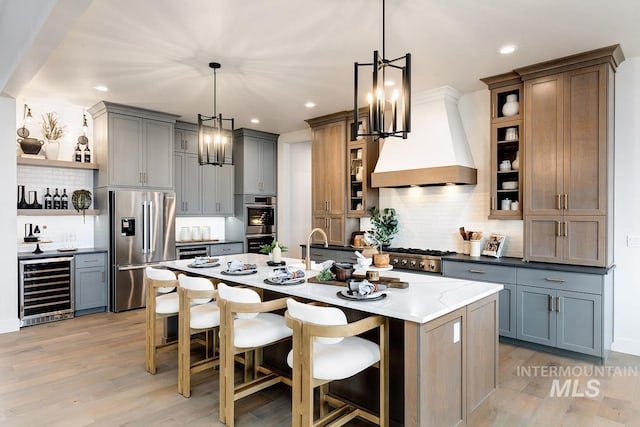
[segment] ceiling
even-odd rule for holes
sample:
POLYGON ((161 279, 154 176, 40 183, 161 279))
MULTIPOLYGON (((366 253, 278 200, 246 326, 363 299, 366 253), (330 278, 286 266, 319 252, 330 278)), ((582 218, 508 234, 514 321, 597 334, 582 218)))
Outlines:
MULTIPOLYGON (((59 99, 88 107, 101 99, 180 115, 184 121, 195 122, 197 113, 212 114, 212 70, 207 66, 212 60, 223 64, 218 73, 218 112, 236 119, 236 128, 245 127, 280 133, 306 128, 305 119, 353 107, 353 62, 370 62, 373 50, 382 48, 382 0, 158 0, 48 0, 56 6, 40 32, 56 30, 55 37, 42 33, 28 49, 32 56, 39 55, 39 65, 11 96, 59 99), (108 85, 109 91, 103 94, 92 88, 97 85, 108 85), (308 100, 318 104, 313 110, 303 107, 308 100), (40 48, 45 42, 57 41, 48 50, 40 48), (249 123, 253 117, 261 119, 259 124, 249 123)), ((393 58, 412 53, 412 87, 413 93, 449 85, 464 93, 485 88, 478 78, 505 72, 517 67, 619 43, 626 57, 640 56, 640 3, 636 0, 514 0, 387 0, 386 10, 386 57, 393 58), (516 44, 519 50, 507 57, 496 52, 503 44, 516 44)), ((0 14, 7 11, 7 3, 24 0, 0 0, 0 14)))

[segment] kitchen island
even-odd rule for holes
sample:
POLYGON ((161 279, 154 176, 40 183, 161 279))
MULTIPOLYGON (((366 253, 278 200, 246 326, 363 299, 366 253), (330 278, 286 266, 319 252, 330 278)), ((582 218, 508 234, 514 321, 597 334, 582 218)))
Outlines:
MULTIPOLYGON (((209 268, 189 268, 190 260, 169 261, 162 263, 169 268, 230 283, 257 287, 279 296, 286 295, 303 300, 318 301, 344 308, 346 312, 364 315, 368 313, 383 315, 390 319, 391 341, 391 377, 390 404, 392 425, 421 426, 450 426, 472 422, 475 408, 495 389, 497 382, 497 350, 498 340, 497 321, 498 307, 497 295, 503 285, 386 270, 382 276, 396 278, 410 284, 406 289, 386 289, 387 297, 378 301, 351 301, 340 298, 335 294, 342 288, 331 285, 308 283, 289 286, 271 285, 264 282, 274 268, 266 265, 267 256, 254 253, 220 257, 220 266, 209 268), (250 275, 230 276, 222 273, 230 260, 256 264, 259 272, 250 275), (401 392, 399 397, 394 391, 398 385, 401 392)), ((299 259, 285 259, 288 266, 300 264, 299 259)), ((367 382, 354 381, 353 384, 366 384, 371 387, 367 382)), ((316 272, 306 271, 307 278, 316 272)), ((356 401, 359 393, 353 392, 356 401)))

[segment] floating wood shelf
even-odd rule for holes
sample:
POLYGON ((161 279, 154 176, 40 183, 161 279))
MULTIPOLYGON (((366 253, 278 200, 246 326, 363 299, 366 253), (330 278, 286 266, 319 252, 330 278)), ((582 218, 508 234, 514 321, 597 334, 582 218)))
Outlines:
POLYGON ((96 170, 99 169, 99 165, 96 163, 83 163, 67 161, 55 160, 50 160, 34 158, 17 157, 17 164, 20 165, 38 166, 47 167, 54 167, 76 169, 96 170))
MULTIPOLYGON (((79 216, 83 214, 72 209, 62 210, 40 209, 17 209, 17 216, 79 216)), ((94 215, 99 215, 100 211, 93 209, 85 210, 85 214, 89 216, 94 215)))

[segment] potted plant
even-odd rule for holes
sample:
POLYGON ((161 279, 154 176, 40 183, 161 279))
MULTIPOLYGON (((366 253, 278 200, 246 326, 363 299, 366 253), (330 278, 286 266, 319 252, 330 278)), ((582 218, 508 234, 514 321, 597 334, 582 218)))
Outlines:
POLYGON ((87 190, 81 189, 82 190, 77 190, 72 193, 72 204, 77 212, 82 212, 83 218, 83 222, 84 224, 86 211, 90 206, 92 201, 91 192, 87 190))
POLYGON ((398 221, 396 218, 396 210, 393 208, 384 208, 381 212, 377 207, 373 206, 368 211, 370 215, 371 230, 366 233, 368 240, 373 241, 378 247, 380 254, 374 255, 374 264, 379 267, 388 265, 388 254, 384 257, 377 256, 382 254, 382 248, 385 246, 389 246, 393 238, 398 232, 398 221))
POLYGON ((54 112, 49 112, 42 116, 41 130, 43 137, 47 140, 47 144, 45 146, 45 154, 47 159, 53 160, 57 160, 59 149, 59 144, 58 140, 64 135, 64 126, 60 125, 54 112))
POLYGON ((279 243, 278 243, 276 239, 272 239, 274 240, 269 244, 265 244, 260 246, 259 253, 267 254, 272 262, 276 263, 280 263, 282 262, 281 258, 281 254, 287 251, 287 247, 279 243))

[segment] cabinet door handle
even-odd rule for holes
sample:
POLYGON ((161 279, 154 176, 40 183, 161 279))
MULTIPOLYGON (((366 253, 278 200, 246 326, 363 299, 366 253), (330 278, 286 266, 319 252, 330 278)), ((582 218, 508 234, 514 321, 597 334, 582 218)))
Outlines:
POLYGON ((549 312, 553 312, 554 311, 553 302, 553 297, 550 295, 548 295, 548 310, 549 312))
POLYGON ((561 223, 560 221, 556 221, 556 236, 561 236, 561 223))
POLYGON ((564 283, 565 281, 566 280, 559 278, 547 277, 546 276, 545 281, 557 283, 564 283))
POLYGON ((472 269, 467 270, 471 273, 478 274, 485 274, 485 271, 482 270, 472 269))
POLYGON ((559 297, 556 297, 556 312, 560 313, 561 311, 561 297, 557 296, 559 297))
POLYGON ((563 236, 566 237, 568 236, 568 222, 566 221, 564 221, 563 224, 564 225, 563 230, 563 236))
POLYGON ((566 194, 563 194, 563 208, 566 210, 568 210, 568 194, 564 193, 566 194))
POLYGON ((496 210, 496 200, 494 196, 493 195, 490 199, 490 209, 492 210, 496 210))
POLYGON ((560 194, 556 194, 556 208, 557 210, 561 210, 562 209, 561 204, 561 196, 560 194))
POLYGON ((143 184, 141 183, 143 183, 142 178, 142 172, 139 172, 139 183, 143 184))
POLYGON ((105 282, 105 273, 106 272, 102 271, 102 281, 105 282))
POLYGON ((186 151, 188 148, 188 140, 184 140, 184 150, 186 151))

